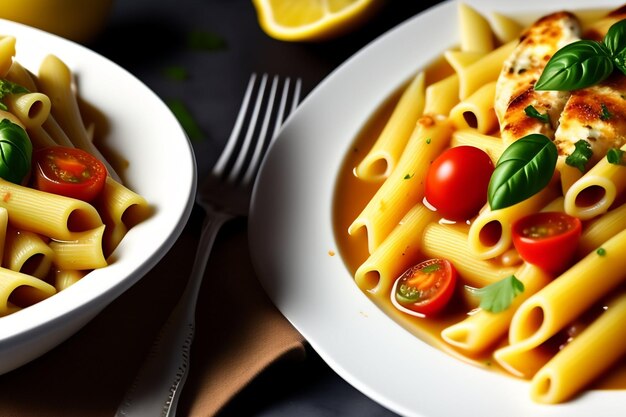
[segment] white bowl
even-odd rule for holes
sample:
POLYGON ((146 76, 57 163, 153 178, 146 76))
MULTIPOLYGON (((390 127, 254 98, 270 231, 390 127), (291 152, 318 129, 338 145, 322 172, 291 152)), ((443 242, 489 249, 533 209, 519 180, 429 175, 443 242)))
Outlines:
POLYGON ((43 58, 50 53, 58 56, 76 74, 80 96, 106 116, 109 130, 105 138, 106 145, 129 161, 129 167, 122 173, 127 186, 147 199, 155 211, 150 218, 131 229, 114 252, 114 261, 107 267, 93 271, 71 287, 41 302, 10 315, 0 318, 0 373, 5 373, 30 361, 50 350, 76 332, 112 301, 135 283, 151 269, 171 247, 185 226, 192 208, 196 189, 196 166, 192 148, 184 131, 168 107, 144 84, 124 69, 109 60, 78 44, 27 26, 0 19, 0 34, 15 36, 17 53, 15 60, 36 74, 43 58))

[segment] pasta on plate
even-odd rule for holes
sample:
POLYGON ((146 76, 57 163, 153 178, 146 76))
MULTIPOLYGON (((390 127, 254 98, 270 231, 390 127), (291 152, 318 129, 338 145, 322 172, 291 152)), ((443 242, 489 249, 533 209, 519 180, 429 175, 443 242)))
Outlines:
POLYGON ((0 116, 0 145, 2 152, 0 177, 0 316, 7 315, 45 299, 77 282, 93 269, 105 267, 111 261, 110 256, 129 229, 149 216, 152 209, 144 198, 126 187, 110 161, 105 158, 94 142, 96 125, 89 123, 89 115, 82 107, 71 70, 59 57, 51 54, 44 59, 36 74, 25 68, 16 59, 16 37, 8 35, 0 37, 0 79, 2 94, 0 116), (67 194, 67 183, 96 184, 96 171, 82 157, 85 153, 103 165, 102 174, 97 191, 79 195, 67 194), (40 161, 52 161, 49 165, 64 189, 61 193, 50 192, 34 179, 48 174, 41 174, 40 161), (64 152, 55 156, 47 152, 53 149, 64 152), (44 155, 39 161, 34 155, 44 155))
POLYGON ((466 362, 529 380, 531 399, 541 403, 564 403, 588 388, 626 388, 626 343, 621 331, 626 318, 626 69, 619 61, 626 53, 624 7, 609 11, 559 10, 525 21, 496 13, 487 16, 462 3, 458 6, 460 45, 442 53, 442 62, 417 72, 371 118, 346 158, 335 192, 334 218, 337 241, 358 287, 385 311, 418 336, 466 362))

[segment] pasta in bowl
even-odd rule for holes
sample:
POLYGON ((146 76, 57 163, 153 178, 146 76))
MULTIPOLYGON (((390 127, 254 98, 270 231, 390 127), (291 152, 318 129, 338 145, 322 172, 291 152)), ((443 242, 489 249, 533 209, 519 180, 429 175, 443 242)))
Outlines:
POLYGON ((35 29, 9 21, 0 21, 0 78, 2 93, 0 116, 0 139, 3 149, 0 171, 0 227, 3 245, 0 273, 0 372, 7 372, 42 354, 71 335, 152 268, 171 246, 186 222, 192 206, 196 183, 193 153, 185 133, 164 103, 144 85, 120 67, 84 47, 35 29), (153 167, 166 165, 174 159, 179 167, 175 172, 155 171, 153 167), (133 106, 133 100, 141 100, 142 106, 133 106))

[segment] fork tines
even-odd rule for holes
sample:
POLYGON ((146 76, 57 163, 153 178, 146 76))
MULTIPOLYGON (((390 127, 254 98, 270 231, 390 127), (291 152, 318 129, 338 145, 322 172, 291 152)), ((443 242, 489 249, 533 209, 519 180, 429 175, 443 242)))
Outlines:
POLYGON ((261 162, 270 144, 275 138, 287 116, 298 106, 301 88, 301 79, 297 79, 292 86, 290 78, 283 78, 282 85, 278 75, 274 75, 270 80, 268 75, 264 74, 260 77, 253 73, 250 79, 231 135, 212 172, 215 176, 223 178, 232 183, 239 182, 243 185, 249 185, 255 177, 261 162))

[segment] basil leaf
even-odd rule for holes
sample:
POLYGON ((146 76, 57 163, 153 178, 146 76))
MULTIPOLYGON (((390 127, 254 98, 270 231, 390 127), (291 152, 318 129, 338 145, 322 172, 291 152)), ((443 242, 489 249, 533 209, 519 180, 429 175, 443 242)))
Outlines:
POLYGON ((620 70, 624 71, 624 62, 623 57, 626 50, 626 20, 621 20, 611 26, 604 37, 603 42, 609 52, 613 58, 613 61, 620 70))
POLYGON ((566 158, 565 163, 570 166, 576 167, 584 174, 586 165, 593 154, 590 143, 586 141, 581 139, 575 143, 575 150, 566 158))
POLYGON ((569 91, 587 87, 598 83, 607 78, 612 72, 614 68, 610 52, 602 43, 588 40, 581 40, 569 44, 558 50, 548 62, 535 86, 535 90, 550 90, 569 91))
POLYGON ((27 175, 31 167, 32 147, 31 141, 23 128, 7 119, 3 119, 0 123, 0 177, 13 183, 21 184, 24 179, 27 175))
MULTIPOLYGON (((21 94, 30 92, 24 87, 4 79, 0 79, 0 100, 4 98, 6 95, 13 94, 21 94)), ((8 111, 8 108, 4 103, 0 102, 0 110, 8 111)))
POLYGON ((531 134, 514 142, 503 152, 496 165, 488 186, 488 201, 492 210, 504 208, 520 202, 541 191, 550 181, 553 175, 558 156, 557 148, 552 141, 542 134, 531 134))
POLYGON ((493 313, 498 313, 504 311, 509 308, 515 297, 524 292, 525 288, 523 283, 513 275, 481 288, 466 287, 472 294, 480 298, 480 308, 493 313))

